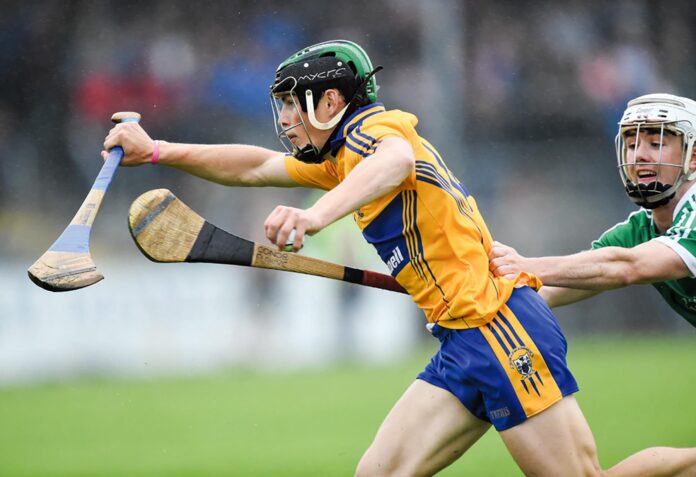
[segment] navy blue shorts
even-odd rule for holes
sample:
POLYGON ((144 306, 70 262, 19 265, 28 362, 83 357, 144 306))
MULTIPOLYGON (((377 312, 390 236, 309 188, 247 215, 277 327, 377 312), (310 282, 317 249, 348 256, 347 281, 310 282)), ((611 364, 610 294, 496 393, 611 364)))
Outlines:
POLYGON ((441 341, 440 349, 418 378, 448 391, 458 398, 468 410, 478 418, 492 423, 499 432, 523 423, 528 418, 543 411, 566 396, 578 392, 578 386, 566 364, 567 342, 553 314, 541 297, 527 286, 514 290, 512 295, 493 320, 484 326, 468 329, 447 329, 436 324, 432 326, 431 333, 441 341))

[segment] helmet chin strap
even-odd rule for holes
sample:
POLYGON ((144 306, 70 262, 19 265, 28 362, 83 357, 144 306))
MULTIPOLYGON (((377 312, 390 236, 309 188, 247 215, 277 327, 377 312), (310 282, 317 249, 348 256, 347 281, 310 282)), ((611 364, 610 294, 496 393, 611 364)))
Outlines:
POLYGON ((305 163, 314 164, 323 162, 323 155, 313 144, 308 144, 302 148, 298 148, 293 152, 293 156, 297 159, 305 163))
MULTIPOLYGON (((324 131, 334 129, 342 119, 350 104, 346 105, 340 112, 327 122, 321 122, 316 119, 312 90, 308 89, 305 94, 308 119, 314 128, 324 131)), ((313 144, 311 138, 309 138, 309 143, 301 148, 296 148, 292 155, 299 160, 306 163, 321 163, 324 159, 324 155, 328 150, 329 146, 328 142, 323 146, 321 150, 313 144)))
POLYGON ((664 184, 658 181, 652 182, 648 184, 636 184, 630 181, 627 181, 625 188, 627 194, 633 203, 647 209, 654 209, 668 203, 675 195, 676 191, 683 181, 679 180, 674 184, 664 184))
POLYGON ((314 128, 321 130, 329 130, 334 128, 341 120, 350 105, 346 105, 343 109, 330 120, 327 122, 320 122, 315 115, 315 109, 312 90, 308 89, 305 93, 308 119, 314 128))
MULTIPOLYGON (((320 122, 316 117, 312 90, 308 88, 305 93, 306 99, 306 107, 308 119, 314 128, 324 131, 334 129, 340 122, 348 111, 358 103, 364 96, 369 79, 382 69, 381 65, 370 72, 358 87, 353 97, 344 108, 335 115, 332 119, 327 122, 320 122)), ((308 144, 301 148, 294 147, 293 156, 299 160, 306 163, 321 163, 324 159, 324 155, 330 150, 330 140, 327 140, 321 150, 314 145, 310 138, 308 144)), ((305 126, 305 131, 309 134, 305 126)))

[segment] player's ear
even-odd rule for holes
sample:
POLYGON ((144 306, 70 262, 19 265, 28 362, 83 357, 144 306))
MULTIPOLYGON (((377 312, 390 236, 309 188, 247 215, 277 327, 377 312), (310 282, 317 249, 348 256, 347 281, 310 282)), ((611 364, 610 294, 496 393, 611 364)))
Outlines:
POLYGON ((338 89, 334 88, 329 88, 331 89, 326 90, 324 96, 326 103, 325 103, 330 113, 334 113, 340 111, 345 105, 345 101, 342 95, 338 89))

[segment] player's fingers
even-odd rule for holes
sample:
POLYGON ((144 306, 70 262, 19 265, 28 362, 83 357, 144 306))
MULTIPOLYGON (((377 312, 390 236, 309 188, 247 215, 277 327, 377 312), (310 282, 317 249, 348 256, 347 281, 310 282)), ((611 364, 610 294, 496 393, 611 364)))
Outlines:
POLYGON ((505 246, 497 242, 494 242, 489 251, 489 257, 496 257, 501 255, 504 254, 505 250, 505 246))
POLYGON ((292 238, 292 251, 297 252, 302 248, 303 243, 306 232, 306 227, 302 221, 299 221, 293 230, 295 233, 293 238, 292 234, 288 239, 289 242, 292 238))
POLYGON ((108 151, 116 145, 114 137, 110 132, 105 139, 103 145, 103 150, 108 151))
POLYGON ((276 216, 277 216, 277 207, 268 215, 264 222, 264 233, 266 237, 270 242, 275 243, 274 240, 277 235, 278 227, 276 216))
POLYGON ((269 215, 264 223, 264 227, 266 236, 270 242, 276 245, 281 249, 284 247, 286 238, 294 227, 294 223, 289 218, 289 208, 282 206, 277 206, 269 215))
POLYGON ((108 158, 108 154, 107 151, 103 150, 101 151, 101 155, 104 161, 108 158))
MULTIPOLYGON (((296 237, 290 237, 297 234, 292 232, 295 230, 293 221, 288 220, 279 229, 275 242, 279 250, 285 250, 286 246, 290 243, 294 243, 296 237)), ((294 250, 294 244, 293 247, 294 250)))
POLYGON ((490 249, 489 255, 495 257, 499 257, 507 255, 515 252, 514 248, 501 244, 497 244, 490 249))
POLYGON ((279 234, 284 232, 288 227, 292 227, 288 233, 288 235, 284 240, 279 235, 278 240, 278 245, 283 247, 283 250, 297 252, 302 248, 305 236, 308 232, 310 225, 310 221, 306 210, 290 208, 289 212, 279 234))
POLYGON ((497 264, 492 263, 491 265, 493 274, 498 277, 504 276, 506 273, 506 267, 505 265, 497 264))
POLYGON ((520 271, 518 267, 504 264, 497 266, 493 272, 495 276, 500 277, 511 280, 514 280, 520 271))
POLYGON ((495 269, 499 268, 502 266, 506 265, 506 261, 504 257, 498 257, 489 261, 490 266, 491 266, 495 269))
POLYGON ((491 246, 490 253, 492 253, 498 256, 506 254, 513 250, 512 247, 506 245, 502 243, 495 241, 494 241, 491 246))
POLYGON ((121 165, 126 166, 136 166, 142 164, 149 163, 152 157, 154 146, 154 142, 140 125, 136 123, 122 123, 116 125, 110 130, 105 139, 103 145, 104 150, 109 151, 116 146, 120 146, 124 149, 124 154, 121 165))
POLYGON ((135 140, 142 139, 143 135, 149 137, 138 123, 128 122, 130 123, 120 123, 111 128, 106 137, 104 145, 106 150, 108 150, 118 145, 123 147, 125 143, 131 143, 135 140))
POLYGON ((104 150, 109 151, 116 146, 124 146, 125 139, 123 135, 120 131, 113 128, 109 133, 105 139, 103 146, 104 150))

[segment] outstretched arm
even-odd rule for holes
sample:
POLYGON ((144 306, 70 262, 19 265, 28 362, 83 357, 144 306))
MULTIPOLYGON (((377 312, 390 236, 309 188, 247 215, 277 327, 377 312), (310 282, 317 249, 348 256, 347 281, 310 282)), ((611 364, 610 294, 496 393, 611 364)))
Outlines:
POLYGON ((574 303, 591 297, 601 292, 597 290, 585 290, 569 288, 549 286, 544 285, 539 291, 540 296, 545 300, 549 307, 554 308, 574 303))
MULTIPOLYGON (((179 144, 159 141, 159 156, 158 163, 176 168, 205 179, 225 185, 238 186, 298 186, 289 176, 285 168, 283 153, 256 146, 244 145, 211 145, 179 144)), ((134 166, 150 163, 153 154, 154 142, 141 126, 135 123, 123 123, 113 128, 105 139, 104 148, 106 152, 118 143, 125 150, 121 165, 134 166)))
POLYGON ((356 165, 344 180, 335 188, 321 198, 310 209, 322 218, 322 223, 326 226, 364 205, 386 194, 400 185, 411 173, 415 166, 415 158, 412 148, 405 139, 393 136, 382 140, 376 152, 356 165))
POLYGON ((311 235, 358 208, 386 194, 400 185, 411 173, 415 166, 415 156, 409 143, 403 138, 393 136, 383 139, 375 153, 358 163, 340 184, 328 192, 311 207, 305 210, 280 205, 270 214, 265 223, 266 236, 282 249, 292 229, 296 229, 295 250, 299 248, 305 234, 311 235))
POLYGON ((634 284, 646 284, 683 278, 691 275, 690 271, 680 256, 671 248, 657 240, 652 240, 632 248, 609 247, 577 253, 573 255, 530 258, 521 256, 511 247, 495 242, 489 254, 491 269, 497 276, 512 278, 521 271, 531 272, 539 277, 544 283, 556 286, 599 291, 623 287, 634 284))

